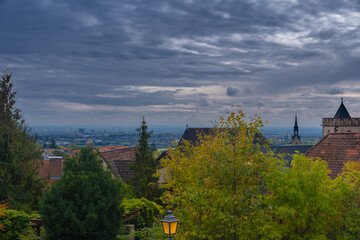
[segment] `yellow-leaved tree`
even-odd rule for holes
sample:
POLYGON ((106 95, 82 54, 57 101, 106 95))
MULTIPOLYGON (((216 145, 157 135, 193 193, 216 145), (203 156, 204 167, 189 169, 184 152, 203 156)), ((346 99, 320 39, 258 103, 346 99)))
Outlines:
POLYGON ((226 117, 220 116, 218 126, 213 128, 212 134, 205 136, 199 136, 200 141, 198 145, 191 145, 188 141, 175 150, 169 149, 169 156, 160 163, 166 173, 164 188, 168 190, 163 196, 163 200, 170 208, 174 209, 174 214, 181 220, 181 226, 176 238, 189 240, 196 239, 244 239, 244 235, 249 239, 255 239, 257 225, 264 221, 267 215, 262 213, 265 209, 263 198, 265 192, 264 177, 271 162, 279 160, 269 151, 262 151, 262 148, 266 148, 266 141, 261 132, 264 123, 258 115, 248 118, 241 110, 229 113, 226 117))

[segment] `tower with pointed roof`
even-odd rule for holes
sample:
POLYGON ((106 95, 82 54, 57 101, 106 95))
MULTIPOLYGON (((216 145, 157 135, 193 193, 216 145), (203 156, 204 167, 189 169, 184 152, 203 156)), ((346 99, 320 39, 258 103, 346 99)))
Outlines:
POLYGON ((297 121, 297 114, 295 117, 294 133, 294 135, 292 137, 292 139, 291 144, 294 145, 301 145, 301 141, 300 137, 298 133, 299 133, 297 121))
POLYGON ((333 118, 323 118, 322 120, 323 132, 323 136, 325 136, 330 133, 335 133, 340 132, 338 133, 351 132, 356 132, 360 133, 360 118, 352 118, 349 113, 344 104, 343 99, 342 97, 341 99, 341 103, 336 113, 333 118))
POLYGON ((341 98, 341 104, 338 109, 334 117, 334 118, 343 119, 351 119, 351 117, 346 108, 343 102, 343 98, 341 98))

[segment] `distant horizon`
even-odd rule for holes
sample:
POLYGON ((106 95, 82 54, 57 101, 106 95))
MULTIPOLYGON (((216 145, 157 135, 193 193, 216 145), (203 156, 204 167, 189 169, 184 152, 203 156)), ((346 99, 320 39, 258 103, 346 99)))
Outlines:
MULTIPOLYGON (((58 131, 77 131, 81 128, 85 128, 86 131, 96 130, 99 131, 107 130, 118 131, 135 132, 139 125, 124 125, 120 126, 120 125, 115 126, 97 125, 43 125, 29 126, 32 132, 42 131, 43 132, 48 130, 49 132, 53 131, 57 132, 58 131)), ((180 126, 178 125, 170 126, 152 125, 148 126, 149 131, 154 131, 154 133, 170 133, 174 132, 179 133, 183 132, 186 128, 186 126, 180 126)), ((293 132, 293 127, 275 126, 267 126, 263 128, 264 134, 271 134, 284 132, 289 133, 293 132)), ((310 132, 318 133, 322 133, 322 126, 316 127, 313 126, 309 127, 303 127, 299 126, 299 130, 300 136, 302 133, 306 134, 310 132)), ((190 128, 194 128, 211 127, 213 126, 187 126, 190 128)))

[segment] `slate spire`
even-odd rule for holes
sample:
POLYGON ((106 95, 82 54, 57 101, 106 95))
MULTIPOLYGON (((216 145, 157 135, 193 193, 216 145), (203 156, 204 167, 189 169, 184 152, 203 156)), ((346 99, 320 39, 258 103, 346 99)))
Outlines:
POLYGON ((334 117, 335 118, 346 119, 344 118, 350 119, 351 117, 343 103, 343 98, 341 98, 341 104, 338 109, 334 117))
POLYGON ((295 120, 294 131, 294 135, 292 137, 291 144, 294 145, 301 145, 301 140, 299 134, 299 130, 297 122, 297 115, 295 115, 295 120))
POLYGON ((294 132, 294 136, 298 136, 298 128, 297 119, 297 115, 295 115, 295 119, 294 132))

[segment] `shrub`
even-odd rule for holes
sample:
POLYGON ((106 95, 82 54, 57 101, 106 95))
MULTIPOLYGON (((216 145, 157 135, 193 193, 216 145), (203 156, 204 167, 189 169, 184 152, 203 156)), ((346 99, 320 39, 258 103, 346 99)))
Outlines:
POLYGON ((140 211, 140 215, 128 223, 134 224, 137 230, 146 227, 152 227, 153 225, 157 220, 156 216, 160 217, 160 216, 164 214, 164 211, 162 207, 158 205, 154 202, 152 202, 144 198, 140 198, 142 199, 125 199, 122 204, 123 208, 124 206, 125 213, 127 213, 131 210, 135 210, 139 209, 140 211))
POLYGON ((21 240, 21 236, 28 232, 32 230, 30 226, 31 224, 29 221, 29 219, 38 217, 39 215, 37 213, 27 214, 26 212, 14 210, 12 209, 6 209, 3 213, 4 213, 4 215, 0 217, 0 224, 4 226, 4 231, 0 231, 0 239, 5 240, 21 240))
POLYGON ((150 229, 150 227, 146 227, 136 231, 132 234, 128 235, 122 235, 117 237, 117 239, 122 240, 127 240, 132 237, 135 237, 135 239, 146 240, 165 240, 169 238, 164 234, 164 233, 160 222, 156 222, 150 229))

